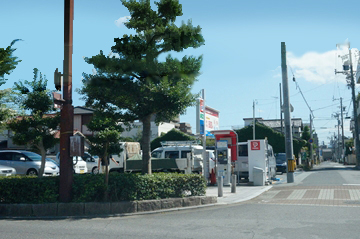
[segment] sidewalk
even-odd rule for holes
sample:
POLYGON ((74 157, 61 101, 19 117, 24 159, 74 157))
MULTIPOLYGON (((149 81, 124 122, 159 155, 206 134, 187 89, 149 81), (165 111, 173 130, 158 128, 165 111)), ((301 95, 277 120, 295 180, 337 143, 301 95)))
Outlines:
POLYGON ((236 189, 236 193, 231 193, 231 187, 229 186, 224 186, 223 189, 223 197, 218 197, 218 187, 216 186, 208 186, 207 190, 206 191, 206 196, 216 196, 217 198, 217 205, 223 205, 237 203, 245 201, 250 200, 271 189, 273 185, 263 186, 249 186, 246 185, 242 186, 237 186, 236 189))

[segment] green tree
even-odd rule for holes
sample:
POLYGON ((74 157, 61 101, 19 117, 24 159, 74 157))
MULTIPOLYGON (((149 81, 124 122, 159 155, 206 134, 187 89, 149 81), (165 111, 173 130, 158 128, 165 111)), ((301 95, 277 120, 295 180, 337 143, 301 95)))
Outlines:
POLYGON ((302 134, 301 138, 304 140, 305 140, 306 144, 303 146, 306 146, 305 149, 307 151, 307 155, 311 156, 310 155, 310 145, 309 141, 310 137, 310 130, 309 126, 305 126, 303 131, 302 134))
MULTIPOLYGON (((11 42, 10 46, 4 49, 5 48, 0 48, 0 86, 4 84, 6 80, 5 78, 5 74, 10 74, 16 67, 16 65, 22 60, 17 60, 17 57, 13 56, 13 52, 17 49, 11 47, 20 39, 16 39, 11 42)), ((9 100, 9 99, 11 95, 11 89, 6 89, 4 90, 0 90, 0 125, 1 127, 5 124, 6 120, 7 120, 14 116, 14 110, 9 107, 8 108, 9 100)))
POLYGON ((176 129, 173 129, 161 136, 154 139, 151 143, 151 150, 153 150, 156 148, 161 147, 161 142, 164 141, 194 141, 195 139, 195 137, 190 136, 176 129))
MULTIPOLYGON (((273 148, 274 153, 284 153, 285 151, 285 136, 281 133, 272 129, 272 128, 266 126, 262 124, 256 123, 255 127, 256 134, 256 138, 259 139, 263 139, 267 138, 269 143, 273 148)), ((241 129, 234 131, 237 133, 238 137, 238 142, 247 142, 247 140, 252 140, 253 138, 253 131, 252 124, 241 129)), ((300 152, 301 148, 306 144, 303 140, 293 139, 293 147, 294 155, 297 156, 300 152)))
POLYGON ((101 158, 105 160, 106 164, 105 177, 105 182, 106 188, 108 185, 109 178, 109 174, 108 165, 109 165, 108 156, 115 154, 119 154, 121 151, 120 145, 119 143, 121 139, 120 137, 123 130, 121 126, 114 120, 113 116, 113 112, 109 111, 101 111, 95 110, 94 114, 89 124, 87 124, 88 129, 95 133, 94 136, 88 136, 91 146, 89 150, 90 154, 97 155, 101 158))
POLYGON ((13 52, 17 49, 12 47, 15 43, 16 42, 20 40, 21 39, 15 39, 17 40, 13 40, 10 45, 6 48, 0 48, 0 85, 4 84, 6 79, 4 77, 5 74, 10 74, 12 70, 14 70, 19 62, 21 62, 21 60, 17 60, 17 57, 13 56, 13 52))
POLYGON ((30 115, 23 115, 10 121, 8 128, 14 132, 12 138, 14 142, 19 145, 29 145, 37 151, 39 151, 42 157, 40 170, 38 176, 42 177, 44 170, 46 154, 46 150, 54 146, 59 141, 54 138, 55 130, 57 130, 60 122, 60 117, 59 113, 54 113, 53 103, 50 91, 46 89, 47 82, 46 77, 38 74, 38 69, 34 68, 34 76, 33 81, 27 81, 16 83, 13 88, 14 92, 18 95, 15 98, 15 103, 28 112, 30 112, 30 115))
POLYGON ((350 155, 348 154, 353 154, 354 152, 353 148, 354 146, 354 140, 352 137, 350 140, 345 142, 345 156, 350 155))
POLYGON ((180 52, 190 47, 197 48, 205 43, 199 26, 193 27, 191 21, 184 23, 179 27, 175 25, 176 17, 182 16, 182 7, 177 0, 161 0, 155 3, 157 11, 151 9, 150 0, 145 0, 138 2, 132 0, 128 1, 122 0, 122 4, 129 10, 131 18, 124 26, 137 32, 133 35, 125 35, 121 38, 114 39, 115 44, 111 49, 113 54, 105 56, 102 51, 98 55, 85 59, 87 63, 93 64, 98 74, 93 75, 84 74, 83 86, 79 93, 84 95, 85 104, 96 109, 106 104, 106 108, 116 109, 116 116, 119 121, 126 122, 140 120, 143 125, 143 133, 141 142, 143 153, 143 165, 142 172, 151 174, 150 143, 151 117, 156 116, 156 123, 171 119, 180 114, 184 114, 187 107, 194 105, 197 95, 191 93, 191 88, 199 73, 203 57, 184 56, 180 61, 169 54, 164 61, 159 61, 160 54, 172 51, 180 52))

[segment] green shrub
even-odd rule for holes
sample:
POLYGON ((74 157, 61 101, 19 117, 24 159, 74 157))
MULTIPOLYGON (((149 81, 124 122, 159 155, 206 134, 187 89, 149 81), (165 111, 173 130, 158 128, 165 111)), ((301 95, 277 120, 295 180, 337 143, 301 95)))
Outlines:
MULTIPOLYGON (((90 174, 86 175, 74 175, 72 202, 87 202, 120 201, 145 200, 178 197, 184 197, 188 195, 195 196, 205 195, 206 189, 206 182, 202 176, 198 174, 193 174, 189 175, 174 173, 155 173, 151 175, 147 175, 123 173, 111 173, 109 176, 109 185, 107 189, 106 187, 103 174, 97 175, 90 174)), ((59 197, 59 177, 45 177, 41 178, 24 176, 13 176, 11 177, 4 177, 0 178, 0 203, 46 203, 57 202, 59 197)))
POLYGON ((14 176, 9 177, 0 177, 0 203, 50 203, 58 201, 59 193, 58 187, 59 183, 59 177, 44 177, 42 178, 26 176, 28 177, 14 176))

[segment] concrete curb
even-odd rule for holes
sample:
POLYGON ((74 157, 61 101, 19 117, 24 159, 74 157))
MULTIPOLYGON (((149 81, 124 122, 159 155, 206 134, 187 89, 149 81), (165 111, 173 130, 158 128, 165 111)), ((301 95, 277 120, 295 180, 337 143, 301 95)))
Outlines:
POLYGON ((155 212, 160 211, 173 210, 177 208, 188 208, 206 205, 213 205, 217 203, 217 197, 213 196, 193 196, 195 197, 177 198, 171 198, 156 200, 133 201, 111 202, 107 202, 71 203, 59 203, 37 204, 0 204, 0 218, 41 218, 58 217, 62 218, 71 217, 85 217, 100 216, 123 215, 137 213, 155 212))

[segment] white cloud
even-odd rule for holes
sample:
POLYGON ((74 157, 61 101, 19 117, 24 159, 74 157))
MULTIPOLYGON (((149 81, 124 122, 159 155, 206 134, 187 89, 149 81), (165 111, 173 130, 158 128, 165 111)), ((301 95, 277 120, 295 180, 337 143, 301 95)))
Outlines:
POLYGON ((117 20, 115 20, 115 25, 120 28, 121 27, 122 27, 124 23, 128 21, 128 20, 132 18, 129 16, 123 16, 125 17, 121 17, 117 20))
POLYGON ((97 72, 95 68, 92 69, 92 74, 95 75, 97 74, 97 72))
MULTIPOLYGON (((307 81, 322 84, 328 82, 335 81, 335 76, 334 72, 335 68, 337 68, 336 64, 337 60, 337 50, 333 50, 329 51, 323 53, 311 52, 306 53, 299 57, 295 56, 292 52, 287 52, 287 63, 289 72, 288 74, 291 74, 291 68, 296 78, 301 78, 307 81)), ((289 75, 289 78, 293 76, 289 75)))

